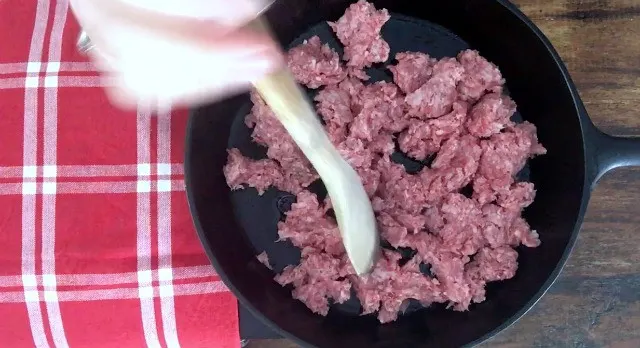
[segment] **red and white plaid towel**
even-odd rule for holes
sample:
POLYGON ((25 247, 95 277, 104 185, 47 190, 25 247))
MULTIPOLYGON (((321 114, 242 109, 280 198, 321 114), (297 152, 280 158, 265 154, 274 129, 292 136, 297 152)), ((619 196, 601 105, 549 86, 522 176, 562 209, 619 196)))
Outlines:
POLYGON ((0 0, 0 208, 0 347, 239 347, 237 302, 212 270, 193 229, 185 198, 182 166, 186 111, 167 110, 154 115, 141 108, 138 112, 123 112, 109 104, 102 88, 103 79, 75 48, 79 27, 68 6, 68 0, 0 0))

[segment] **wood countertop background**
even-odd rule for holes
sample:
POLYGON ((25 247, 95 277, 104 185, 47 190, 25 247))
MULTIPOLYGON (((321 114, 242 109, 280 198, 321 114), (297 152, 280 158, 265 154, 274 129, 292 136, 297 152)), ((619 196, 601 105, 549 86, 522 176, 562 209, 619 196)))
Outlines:
MULTIPOLYGON (((594 192, 590 202, 584 224, 573 253, 558 281, 534 308, 514 325, 483 346, 496 347, 598 347, 633 348, 640 347, 640 169, 619 169, 604 177, 594 192)), ((566 64, 594 123, 609 134, 624 136, 640 136, 640 0, 513 0, 516 5, 538 25, 551 41, 566 64)), ((286 340, 256 340, 250 342, 248 348, 294 348, 295 344, 286 340)))

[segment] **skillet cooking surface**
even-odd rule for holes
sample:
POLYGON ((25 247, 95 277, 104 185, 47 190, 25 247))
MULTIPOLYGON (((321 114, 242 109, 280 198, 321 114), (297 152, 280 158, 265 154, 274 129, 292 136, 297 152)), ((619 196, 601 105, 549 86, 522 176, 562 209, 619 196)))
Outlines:
MULTIPOLYGON (((256 255, 266 250, 275 272, 280 273, 286 265, 298 264, 300 259, 300 250, 287 241, 278 242, 277 224, 295 201, 295 196, 271 187, 261 197, 253 187, 231 192, 231 200, 236 218, 246 234, 249 243, 255 250, 256 255)), ((366 84, 378 81, 393 81, 391 73, 385 67, 394 62, 395 53, 409 51, 426 53, 435 58, 456 57, 460 51, 471 48, 464 40, 439 25, 426 21, 391 13, 391 17, 382 30, 382 36, 389 43, 391 50, 388 61, 365 70, 371 78, 366 84)), ((266 148, 251 141, 252 130, 245 125, 244 118, 250 112, 252 104, 249 100, 238 112, 233 122, 227 148, 238 148, 245 156, 255 159, 266 158, 266 148)), ((337 40, 332 30, 326 22, 321 22, 299 36, 289 45, 289 49, 314 36, 318 36, 322 43, 326 43, 342 56, 342 46, 337 40)), ((359 316, 360 304, 352 289, 351 299, 344 304, 332 304, 328 316, 359 316)), ((404 165, 408 173, 417 172, 430 162, 428 158, 424 163, 411 159, 397 151, 391 157, 393 161, 404 165)), ((318 180, 308 188, 319 196, 321 202, 327 194, 321 181, 318 180)), ((407 315, 425 309, 416 301, 412 301, 403 314, 407 315)), ((528 180, 528 165, 518 174, 518 180, 528 180)), ((503 282, 490 282, 487 286, 487 298, 491 297, 492 288, 503 282)), ((408 259, 413 255, 409 249, 399 251, 408 259)), ((318 90, 307 89, 309 97, 312 101, 318 90)), ((420 270, 429 275, 429 265, 423 264, 420 270)), ((517 122, 523 120, 517 111, 512 119, 517 122)), ((446 304, 433 304, 431 308, 446 307, 446 304)), ((504 93, 508 95, 508 89, 506 84, 504 93)), ((383 242, 383 247, 390 247, 383 242)), ((370 315, 374 320, 375 314, 370 315)))
MULTIPOLYGON (((250 142, 249 131, 241 121, 250 109, 248 94, 241 95, 193 109, 186 136, 185 175, 186 190, 195 226, 209 258, 221 277, 246 308, 280 334, 304 346, 393 348, 398 347, 455 347, 482 342, 514 323, 536 303, 558 276, 575 242, 588 200, 594 173, 606 171, 611 162, 593 163, 595 147, 584 142, 590 138, 607 145, 613 141, 598 134, 590 123, 574 86, 558 55, 544 36, 514 5, 505 0, 397 1, 373 1, 376 7, 430 21, 448 29, 423 21, 395 15, 383 28, 382 34, 390 44, 393 54, 401 50, 423 51, 435 57, 454 56, 468 45, 448 31, 454 32, 500 68, 523 118, 537 125, 539 141, 548 149, 548 153, 530 161, 527 176, 537 189, 536 201, 524 211, 524 217, 540 235, 542 243, 540 247, 519 249, 518 270, 512 279, 487 285, 487 301, 473 305, 468 312, 457 312, 434 306, 402 316, 395 322, 381 325, 374 316, 354 317, 353 308, 333 308, 327 318, 313 314, 304 304, 292 298, 290 291, 273 281, 274 273, 258 262, 255 255, 265 249, 279 268, 297 261, 297 252, 275 242, 277 221, 288 204, 286 195, 272 190, 261 198, 252 190, 230 192, 222 171, 227 159, 226 147, 237 146, 247 155, 260 156, 265 152, 250 142)), ((332 34, 322 21, 338 19, 353 0, 298 0, 275 2, 266 14, 280 43, 287 46, 317 32, 320 37, 335 44, 332 34)), ((618 154, 623 149, 632 158, 631 142, 623 142, 607 153, 618 154)), ((374 77, 390 78, 388 73, 382 72, 374 77)))

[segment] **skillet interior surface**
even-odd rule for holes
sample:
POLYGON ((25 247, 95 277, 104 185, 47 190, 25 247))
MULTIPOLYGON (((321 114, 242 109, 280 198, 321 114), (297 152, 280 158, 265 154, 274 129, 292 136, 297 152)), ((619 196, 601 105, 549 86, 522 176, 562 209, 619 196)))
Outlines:
MULTIPOLYGON (((314 315, 301 303, 292 299, 289 289, 282 288, 272 280, 274 274, 255 260, 256 254, 266 249, 276 271, 298 260, 299 251, 286 242, 277 242, 277 223, 292 201, 292 195, 272 189, 260 197, 253 188, 230 193, 222 173, 228 147, 237 147, 248 157, 263 158, 266 151, 251 142, 250 132, 243 121, 251 106, 246 94, 195 110, 188 131, 186 167, 188 193, 197 229, 216 268, 241 300, 284 334, 313 345, 334 347, 459 346, 476 341, 513 321, 539 297, 559 270, 581 215, 584 181, 584 154, 580 120, 569 83, 552 55, 531 29, 499 2, 475 1, 458 1, 417 5, 408 1, 390 3, 373 1, 377 8, 388 8, 393 17, 383 28, 382 35, 391 47, 391 57, 402 51, 421 51, 437 58, 456 55, 462 49, 473 48, 498 65, 507 81, 506 87, 518 105, 518 117, 537 124, 540 141, 548 148, 549 154, 532 161, 522 175, 537 185, 537 200, 525 212, 525 219, 540 233, 542 245, 535 249, 519 248, 519 269, 514 279, 490 284, 487 288, 487 301, 472 306, 468 312, 454 312, 441 306, 426 308, 415 306, 393 324, 380 325, 373 316, 357 316, 359 308, 357 301, 333 306, 327 318, 314 315)), ((292 1, 276 3, 267 13, 284 47, 296 45, 316 34, 335 49, 340 47, 325 20, 336 20, 348 6, 348 1, 292 1)), ((381 67, 368 71, 374 80, 390 80, 390 74, 381 67)), ((424 165, 396 155, 395 159, 414 171, 424 165)), ((316 193, 323 194, 322 184, 314 185, 316 193)))

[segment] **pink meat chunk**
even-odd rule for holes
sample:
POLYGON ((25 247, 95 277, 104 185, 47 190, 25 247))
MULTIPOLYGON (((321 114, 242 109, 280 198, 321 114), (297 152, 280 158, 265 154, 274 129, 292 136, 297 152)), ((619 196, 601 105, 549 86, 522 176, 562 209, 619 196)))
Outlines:
POLYGON ((374 63, 387 61, 391 47, 383 39, 380 34, 383 25, 390 19, 387 9, 377 10, 371 3, 361 0, 349 6, 344 15, 337 21, 328 23, 336 34, 341 43, 344 45, 344 58, 349 66, 360 68, 370 66, 374 63))
POLYGON ((348 90, 343 89, 338 85, 330 85, 320 91, 315 98, 317 111, 326 124, 325 128, 331 141, 336 146, 347 138, 348 124, 353 120, 354 116, 351 107, 351 97, 348 90))
MULTIPOLYGON (((527 159, 546 153, 546 149, 538 142, 535 125, 527 122, 513 126, 508 126, 505 131, 494 135, 490 138, 481 142, 483 152, 478 173, 474 180, 473 187, 473 197, 482 204, 490 203, 502 196, 501 200, 505 200, 504 196, 509 194, 510 187, 515 180, 515 176, 524 166, 527 159)), ((532 184, 525 189, 531 192, 535 192, 532 184)))
POLYGON ((313 36, 302 44, 290 50, 287 55, 288 65, 296 80, 310 88, 316 88, 326 85, 336 84, 343 80, 347 75, 347 70, 341 65, 339 55, 326 44, 322 44, 318 36, 313 36))
POLYGON ((274 159, 279 162, 282 168, 286 168, 286 177, 298 183, 303 187, 308 187, 313 182, 319 178, 318 174, 315 171, 304 155, 298 149, 295 144, 287 143, 283 142, 282 144, 287 146, 271 146, 267 152, 267 156, 274 159))
POLYGON ((407 228, 403 226, 390 215, 386 212, 382 212, 377 215, 377 219, 380 230, 380 234, 382 238, 386 240, 391 245, 395 247, 403 246, 409 232, 407 228))
POLYGON ((485 138, 498 133, 508 124, 510 123, 510 119, 516 111, 516 104, 507 96, 503 96, 496 93, 492 93, 484 96, 472 108, 470 112, 466 127, 470 134, 485 138))
POLYGON ((410 157, 415 159, 422 160, 435 153, 440 149, 441 142, 433 136, 433 131, 427 122, 423 121, 415 121, 409 123, 407 130, 401 133, 398 139, 398 143, 401 151, 410 157))
POLYGON ((519 239, 521 244, 527 247, 533 248, 538 247, 541 243, 538 232, 536 230, 532 230, 530 225, 520 216, 518 216, 511 227, 511 232, 519 239))
POLYGON ((449 114, 435 119, 421 120, 412 119, 409 123, 408 129, 400 134, 398 141, 401 150, 410 157, 421 160, 441 149, 442 142, 459 134, 463 130, 462 126, 467 116, 468 105, 460 100, 453 103, 453 109, 449 114))
POLYGON ((418 213, 408 213, 401 209, 391 207, 391 208, 380 210, 377 215, 378 224, 381 230, 381 236, 391 245, 395 247, 403 247, 408 245, 407 236, 418 233, 424 229, 427 223, 427 218, 425 215, 418 213))
POLYGON ((484 238, 491 247, 498 247, 502 245, 516 246, 518 244, 518 240, 515 235, 511 231, 511 226, 512 226, 516 216, 515 212, 507 210, 494 204, 487 204, 482 207, 484 228, 482 229, 484 238))
POLYGON ((384 132, 377 135, 368 145, 369 149, 377 153, 389 156, 393 153, 395 149, 394 138, 392 134, 384 132))
POLYGON ((327 315, 329 308, 328 300, 332 299, 337 303, 342 303, 348 300, 350 296, 351 283, 344 278, 354 273, 350 267, 346 259, 342 257, 336 257, 331 255, 318 252, 314 250, 303 255, 300 264, 296 266, 287 266, 283 272, 274 278, 281 285, 293 284, 295 288, 292 293, 294 298, 304 303, 315 313, 323 315, 327 315))
POLYGON ((456 309, 463 309, 469 304, 471 299, 469 285, 464 276, 464 265, 469 262, 470 258, 447 250, 443 241, 439 236, 427 233, 419 233, 408 238, 411 246, 416 249, 421 260, 431 266, 431 271, 440 282, 442 291, 444 295, 443 301, 437 302, 447 302, 456 309))
POLYGON ((263 251, 263 252, 259 254, 256 256, 257 260, 265 266, 270 269, 272 269, 272 267, 270 264, 269 259, 267 253, 263 251))
POLYGON ((414 234, 424 230, 427 223, 427 217, 422 214, 413 214, 405 212, 399 209, 395 209, 387 212, 389 214, 402 226, 408 229, 408 232, 414 234))
POLYGON ((489 245, 493 247, 497 247, 501 245, 505 245, 516 246, 520 244, 530 247, 536 247, 540 245, 539 235, 536 231, 531 229, 527 222, 520 216, 521 211, 514 211, 492 204, 488 204, 482 207, 484 219, 484 226, 482 232, 489 245))
POLYGON ((377 155, 371 151, 361 139, 353 138, 348 138, 337 146, 338 151, 341 155, 356 171, 359 175, 363 183, 365 190, 370 196, 374 195, 378 187, 380 180, 380 173, 371 169, 372 164, 377 155))
POLYGON ((467 270, 470 273, 477 271, 480 278, 486 281, 493 281, 509 279, 514 276, 517 266, 517 252, 511 248, 506 246, 503 246, 495 249, 484 248, 478 252, 473 262, 471 262, 467 270))
POLYGON ((418 213, 425 207, 427 200, 425 184, 422 178, 418 175, 412 175, 407 173, 401 165, 390 162, 389 157, 382 157, 375 165, 376 170, 380 171, 381 175, 381 182, 378 190, 378 194, 384 201, 392 202, 392 206, 395 206, 409 213, 418 213))
POLYGON ((458 95, 456 88, 457 83, 461 80, 464 72, 464 67, 453 58, 445 58, 434 64, 431 78, 419 88, 406 96, 405 101, 408 106, 410 115, 424 119, 439 117, 451 111, 452 106, 458 95))
MULTIPOLYGON (((504 81, 498 68, 473 50, 462 51, 456 58, 433 59, 423 52, 403 52, 396 55, 397 64, 390 66, 394 82, 369 82, 364 68, 387 60, 390 49, 381 36, 381 28, 390 17, 386 10, 377 10, 371 3, 361 0, 351 6, 339 20, 330 24, 345 49, 343 66, 336 53, 315 37, 288 52, 289 61, 297 80, 311 88, 320 88, 315 98, 316 107, 329 137, 341 155, 358 173, 371 200, 381 237, 394 248, 408 248, 416 252, 412 259, 405 259, 396 251, 385 249, 371 273, 363 277, 356 276, 345 253, 336 221, 329 213, 332 208, 329 196, 322 203, 306 188, 319 177, 284 128, 257 94, 252 93, 253 108, 244 123, 251 128, 253 141, 267 148, 267 159, 254 160, 244 157, 238 149, 230 149, 224 171, 228 186, 234 190, 253 186, 261 195, 269 186, 296 194, 296 201, 278 224, 279 241, 287 240, 301 251, 300 264, 288 266, 273 279, 280 284, 293 286, 292 296, 318 315, 328 315, 330 304, 348 301, 353 291, 363 307, 362 314, 375 314, 382 324, 396 320, 411 298, 425 306, 443 302, 455 311, 465 311, 485 300, 487 283, 513 278, 518 266, 516 246, 537 247, 541 242, 539 234, 521 215, 533 202, 537 193, 533 183, 517 181, 516 176, 530 158, 547 153, 538 140, 536 127, 528 122, 516 124, 509 120, 517 108, 515 102, 502 93, 504 81), (399 149, 410 157, 420 160, 433 159, 432 163, 413 175, 391 160, 396 138, 399 149), (430 267, 429 276, 420 272, 421 266, 430 267), (472 188, 471 198, 464 196, 472 188)), ((261 253, 257 258, 269 267, 267 253, 261 253)))
POLYGON ((255 142, 268 148, 267 153, 268 157, 278 162, 282 168, 287 168, 286 177, 302 187, 306 187, 319 177, 311 165, 302 152, 297 146, 291 137, 266 104, 256 92, 251 92, 251 98, 253 105, 250 115, 245 120, 246 125, 253 126, 252 138, 255 142))
POLYGON ((421 176, 428 188, 426 192, 427 200, 431 202, 436 201, 450 192, 458 191, 470 183, 473 177, 477 172, 482 151, 477 139, 469 135, 451 138, 445 142, 432 164, 430 170, 422 171, 421 176))
POLYGON ((528 182, 519 182, 512 185, 509 190, 501 193, 497 199, 497 204, 506 209, 511 211, 515 211, 519 212, 533 203, 535 196, 535 189, 533 184, 528 182))
MULTIPOLYGON (((363 38, 362 41, 355 41, 344 48, 344 57, 349 60, 347 64, 356 67, 369 67, 374 63, 386 61, 389 58, 390 48, 387 42, 380 37, 377 37, 373 39, 363 38)), ((368 76, 363 72, 359 70, 351 70, 351 75, 360 79, 367 80, 368 76)))
POLYGON ((394 81, 403 92, 407 94, 415 91, 429 80, 433 72, 433 67, 437 61, 426 54, 418 52, 402 52, 397 54, 395 58, 399 62, 394 66, 390 66, 389 69, 393 75, 394 81))
POLYGON ((454 253, 466 256, 470 256, 476 253, 486 243, 481 232, 481 227, 483 215, 480 207, 475 201, 457 193, 451 193, 446 196, 440 208, 444 222, 444 226, 436 233, 443 241, 443 247, 454 253))
POLYGON ((339 87, 344 90, 347 91, 352 98, 352 107, 355 111, 357 98, 364 89, 365 85, 359 80, 355 78, 348 78, 340 82, 339 87))
POLYGON ((471 294, 474 302, 479 303, 485 301, 485 284, 489 282, 509 279, 514 277, 518 264, 517 259, 518 255, 516 251, 507 246, 503 246, 493 249, 486 247, 481 249, 475 257, 473 261, 468 264, 465 269, 465 277, 470 285, 471 294))
POLYGON ((494 202, 497 198, 498 193, 506 191, 513 180, 513 178, 509 177, 504 177, 500 179, 489 179, 479 174, 474 177, 472 186, 473 190, 473 198, 483 205, 489 203, 494 202))
POLYGON ((403 129, 407 123, 404 117, 404 104, 398 88, 394 84, 385 82, 377 82, 373 84, 366 86, 354 102, 354 107, 359 111, 350 127, 350 134, 358 138, 372 141, 382 131, 397 132, 403 129))
POLYGON ((286 140, 287 142, 292 140, 284 127, 266 104, 258 94, 257 92, 252 91, 250 95, 253 105, 250 113, 245 119, 245 123, 248 127, 253 128, 252 137, 253 141, 261 145, 268 147, 276 144, 280 141, 286 140))
POLYGON ((266 189, 272 186, 278 186, 282 181, 283 177, 279 166, 275 161, 268 159, 258 160, 254 160, 244 157, 238 149, 232 149, 228 151, 228 158, 227 163, 224 168, 224 173, 228 186, 235 190, 243 188, 244 185, 255 188, 261 196, 266 189))
POLYGON ((297 196, 297 201, 292 206, 291 210, 286 213, 286 220, 278 223, 278 234, 281 240, 289 240, 293 245, 302 249, 306 247, 311 247, 333 255, 343 255, 344 249, 337 224, 334 220, 325 214, 326 212, 320 205, 316 196, 308 191, 301 191, 297 196))
POLYGON ((243 188, 245 185, 256 189, 261 196, 267 188, 273 186, 283 191, 296 193, 301 191, 316 179, 314 175, 303 173, 301 174, 291 170, 284 170, 276 161, 269 159, 254 160, 244 157, 238 149, 231 149, 228 153, 228 158, 227 163, 223 169, 228 186, 234 190, 243 188))
POLYGON ((482 153, 478 175, 474 184, 474 197, 483 203, 491 202, 500 194, 505 192, 514 181, 514 177, 524 166, 527 159, 546 153, 546 149, 540 144, 537 139, 535 126, 527 122, 509 127, 503 132, 493 135, 490 139, 481 141, 482 153))
POLYGON ((353 120, 354 116, 351 107, 351 96, 348 90, 341 87, 343 85, 331 85, 333 86, 328 86, 319 92, 315 98, 317 110, 327 124, 335 124, 336 126, 343 127, 349 124, 353 120))
POLYGON ((362 277, 350 276, 351 281, 363 308, 363 314, 369 314, 379 310, 378 317, 379 321, 383 323, 395 320, 404 300, 415 299, 427 305, 436 302, 442 302, 443 297, 438 280, 422 275, 418 267, 418 262, 412 261, 403 266, 399 266, 400 254, 386 250, 371 273, 362 277))
POLYGON ((463 100, 476 101, 486 92, 501 93, 504 80, 498 68, 481 56, 474 50, 465 50, 458 55, 458 59, 465 71, 464 75, 457 88, 463 100))
POLYGON ((370 168, 374 159, 374 154, 365 147, 367 145, 361 139, 355 138, 349 138, 337 146, 338 151, 341 155, 352 167, 357 168, 370 168))
POLYGON ((381 179, 380 178, 380 173, 370 168, 356 168, 356 171, 360 177, 362 181, 365 191, 369 197, 373 197, 376 193, 379 187, 381 179))
POLYGON ((362 68, 350 66, 347 68, 347 72, 348 76, 356 79, 364 81, 369 81, 370 77, 362 68))

